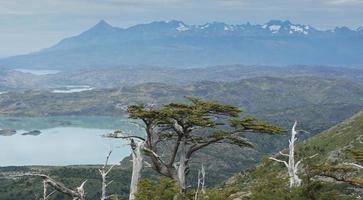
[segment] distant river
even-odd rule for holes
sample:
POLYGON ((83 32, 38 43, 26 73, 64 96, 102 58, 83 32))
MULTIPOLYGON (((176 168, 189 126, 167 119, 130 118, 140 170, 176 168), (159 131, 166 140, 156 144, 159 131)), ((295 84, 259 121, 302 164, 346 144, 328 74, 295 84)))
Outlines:
POLYGON ((118 139, 107 139, 100 136, 116 129, 120 129, 138 134, 143 132, 134 125, 126 118, 107 117, 65 116, 62 117, 29 118, 25 117, 18 118, 10 117, 0 117, 0 129, 8 128, 17 130, 17 134, 10 136, 0 136, 0 166, 46 165, 67 165, 90 164, 99 164, 103 163, 110 148, 114 151, 110 159, 111 163, 116 163, 130 154, 130 149, 126 141, 118 139), (21 135, 24 131, 40 130, 41 134, 36 136, 30 135, 21 135))

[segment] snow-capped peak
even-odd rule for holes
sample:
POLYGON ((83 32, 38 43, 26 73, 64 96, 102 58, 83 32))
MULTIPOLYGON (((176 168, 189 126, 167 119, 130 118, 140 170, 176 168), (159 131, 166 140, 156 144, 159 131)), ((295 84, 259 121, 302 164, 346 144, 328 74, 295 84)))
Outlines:
POLYGON ((295 32, 297 33, 301 33, 307 35, 308 33, 309 26, 305 26, 304 28, 304 26, 296 25, 290 25, 290 29, 289 33, 292 34, 295 32))
POLYGON ((272 20, 267 23, 261 26, 261 28, 270 30, 273 34, 279 33, 283 33, 294 34, 294 33, 303 34, 307 35, 309 32, 310 26, 305 25, 293 24, 289 21, 288 20, 284 21, 278 20, 272 20))
POLYGON ((204 30, 202 29, 207 29, 210 25, 210 23, 206 23, 208 24, 201 25, 200 28, 200 29, 204 30))
POLYGON ((234 31, 234 26, 230 25, 225 25, 224 27, 224 31, 234 31))
POLYGON ((175 29, 180 32, 184 32, 190 30, 190 28, 184 24, 183 23, 179 23, 177 28, 175 29))
POLYGON ((269 27, 268 25, 269 30, 273 33, 274 33, 274 34, 279 32, 281 28, 281 25, 270 25, 269 27))

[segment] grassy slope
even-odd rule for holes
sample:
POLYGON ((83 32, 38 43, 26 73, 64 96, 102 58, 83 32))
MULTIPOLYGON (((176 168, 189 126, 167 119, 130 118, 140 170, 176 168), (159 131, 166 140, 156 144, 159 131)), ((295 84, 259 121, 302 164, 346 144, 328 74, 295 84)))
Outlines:
MULTIPOLYGON (((348 149, 363 149, 363 145, 357 141, 363 134, 363 111, 361 111, 352 117, 315 136, 308 139, 298 145, 296 151, 299 157, 304 157, 308 155, 312 155, 318 152, 318 157, 314 159, 321 163, 332 163, 351 162, 352 158, 346 155, 345 150, 348 149)), ((227 188, 232 187, 237 188, 238 194, 242 195, 246 194, 255 183, 260 182, 276 173, 283 177, 287 176, 286 168, 281 165, 281 164, 265 159, 263 163, 254 168, 242 172, 227 181, 227 188)))

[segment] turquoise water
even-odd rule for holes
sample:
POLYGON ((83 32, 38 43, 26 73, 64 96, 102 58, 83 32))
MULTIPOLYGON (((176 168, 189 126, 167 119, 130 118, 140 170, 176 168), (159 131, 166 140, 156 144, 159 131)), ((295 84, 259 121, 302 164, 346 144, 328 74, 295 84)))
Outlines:
POLYGON ((26 118, 0 117, 0 128, 11 128, 20 131, 40 130, 41 134, 37 136, 16 134, 12 136, 0 136, 0 166, 46 165, 67 165, 90 164, 99 164, 103 163, 110 148, 114 150, 110 159, 111 163, 117 163, 130 154, 130 148, 125 140, 115 139, 110 139, 102 137, 103 134, 110 133, 112 130, 119 129, 138 134, 143 134, 141 130, 131 123, 127 118, 75 116, 71 117, 65 117, 26 118))

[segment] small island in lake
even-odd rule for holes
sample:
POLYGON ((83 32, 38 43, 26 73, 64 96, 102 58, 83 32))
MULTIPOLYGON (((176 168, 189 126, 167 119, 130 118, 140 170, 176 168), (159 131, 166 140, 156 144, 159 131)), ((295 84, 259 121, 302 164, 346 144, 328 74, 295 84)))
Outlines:
POLYGON ((37 130, 31 130, 33 131, 26 132, 21 135, 25 136, 28 135, 37 136, 41 134, 41 131, 37 130))
POLYGON ((16 134, 16 130, 8 128, 4 128, 6 129, 0 129, 0 135, 5 136, 11 136, 16 134))

